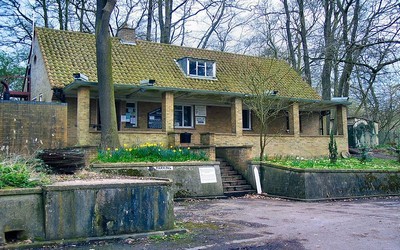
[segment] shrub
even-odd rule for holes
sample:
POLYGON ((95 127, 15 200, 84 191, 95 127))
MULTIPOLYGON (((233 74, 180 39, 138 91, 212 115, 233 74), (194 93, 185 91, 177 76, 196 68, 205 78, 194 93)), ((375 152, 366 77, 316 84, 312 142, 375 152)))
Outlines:
POLYGON ((35 171, 34 168, 38 166, 37 161, 32 160, 28 160, 21 158, 14 158, 2 159, 2 162, 0 162, 0 189, 5 188, 26 188, 38 186, 47 183, 48 181, 45 175, 35 171))
POLYGON ((127 147, 112 149, 108 148, 107 150, 99 150, 97 160, 100 162, 150 162, 169 161, 173 162, 184 161, 201 161, 208 160, 204 152, 198 153, 193 152, 190 148, 165 148, 160 144, 153 144, 147 143, 142 145, 133 147, 127 147))

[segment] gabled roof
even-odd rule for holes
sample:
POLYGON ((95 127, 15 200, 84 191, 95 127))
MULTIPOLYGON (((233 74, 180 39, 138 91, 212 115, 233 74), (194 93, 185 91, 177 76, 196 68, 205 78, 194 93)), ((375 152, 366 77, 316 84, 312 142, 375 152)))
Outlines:
MULTIPOLYGON (((156 86, 162 88, 170 88, 186 90, 199 90, 228 93, 244 93, 249 92, 240 79, 239 74, 243 71, 243 67, 247 67, 246 71, 251 71, 248 65, 261 65, 266 74, 271 74, 271 79, 276 83, 272 90, 277 90, 280 96, 317 100, 321 99, 314 89, 302 80, 301 76, 285 62, 281 60, 263 58, 216 51, 170 45, 138 40, 135 45, 122 44, 119 38, 112 38, 112 60, 114 84, 123 85, 140 85, 140 81, 146 79, 156 79, 156 86), (216 62, 216 80, 208 79, 198 79, 185 76, 175 60, 186 57, 211 60, 216 62)), ((54 88, 62 88, 74 81, 72 73, 82 73, 88 76, 90 82, 97 82, 95 43, 95 36, 90 34, 41 28, 35 28, 35 34, 42 52, 50 81, 50 85, 54 88)))

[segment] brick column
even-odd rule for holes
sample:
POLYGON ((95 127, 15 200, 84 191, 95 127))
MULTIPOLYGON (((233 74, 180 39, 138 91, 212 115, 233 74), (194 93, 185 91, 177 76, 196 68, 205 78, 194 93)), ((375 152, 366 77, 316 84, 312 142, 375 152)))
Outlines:
POLYGON ((174 94, 171 92, 164 92, 162 95, 162 128, 164 132, 173 132, 174 130, 174 94))
POLYGON ((289 108, 289 124, 290 134, 294 135, 296 137, 300 136, 300 121, 299 108, 299 104, 297 103, 293 103, 289 108))
POLYGON ((90 115, 90 88, 88 87, 80 87, 78 88, 77 97, 77 133, 78 145, 90 145, 89 141, 90 115))
POLYGON ((342 105, 337 105, 339 106, 336 106, 337 127, 337 131, 339 135, 343 135, 347 142, 348 133, 347 128, 347 107, 342 105))
POLYGON ((234 99, 231 105, 231 120, 232 132, 236 134, 236 136, 242 136, 243 132, 242 113, 242 99, 238 98, 234 98, 234 99))

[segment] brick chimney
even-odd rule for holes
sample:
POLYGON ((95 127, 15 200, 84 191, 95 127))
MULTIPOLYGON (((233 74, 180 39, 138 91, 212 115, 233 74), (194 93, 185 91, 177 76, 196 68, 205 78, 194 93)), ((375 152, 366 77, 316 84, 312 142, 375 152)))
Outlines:
POLYGON ((118 37, 120 38, 122 43, 131 44, 135 44, 136 40, 135 29, 133 28, 128 27, 127 23, 126 25, 125 23, 122 28, 118 31, 117 36, 118 37))

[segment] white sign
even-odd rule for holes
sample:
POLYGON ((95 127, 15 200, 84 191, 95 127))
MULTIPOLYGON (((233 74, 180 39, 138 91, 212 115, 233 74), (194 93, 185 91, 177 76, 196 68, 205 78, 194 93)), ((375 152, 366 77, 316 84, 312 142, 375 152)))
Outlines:
POLYGON ((200 106, 196 105, 195 108, 195 116, 206 116, 206 106, 200 106))
POLYGON ((217 180, 215 170, 213 167, 200 167, 199 170, 201 183, 217 183, 217 180))
POLYGON ((206 117, 196 117, 196 125, 205 125, 206 123, 206 117))

